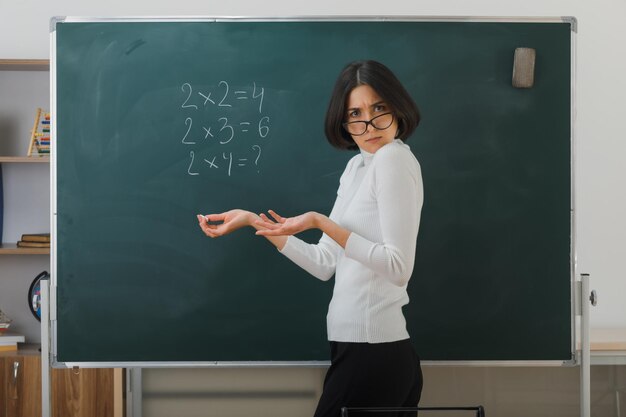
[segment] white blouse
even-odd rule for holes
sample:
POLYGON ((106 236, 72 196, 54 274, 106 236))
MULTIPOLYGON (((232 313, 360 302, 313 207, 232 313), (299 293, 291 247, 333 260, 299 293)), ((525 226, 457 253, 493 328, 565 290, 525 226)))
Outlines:
POLYGON ((423 200, 423 187, 419 163, 407 145, 398 138, 372 154, 363 151, 349 161, 341 178, 336 200, 329 218, 351 232, 344 249, 324 233, 317 244, 309 244, 291 235, 280 252, 311 274, 324 281, 328 280, 335 274, 335 285, 327 316, 328 341, 380 343, 409 339, 402 308, 409 300, 406 290, 414 265, 417 237, 423 200))

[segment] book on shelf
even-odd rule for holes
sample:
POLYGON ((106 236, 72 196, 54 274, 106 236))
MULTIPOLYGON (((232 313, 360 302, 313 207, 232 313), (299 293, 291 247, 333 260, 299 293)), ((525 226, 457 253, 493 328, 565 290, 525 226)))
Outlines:
POLYGON ((29 248, 49 248, 50 246, 50 242, 38 242, 24 241, 20 241, 16 243, 18 247, 29 248))
POLYGON ((5 333, 0 335, 0 352, 7 351, 16 351, 18 348, 18 343, 25 343, 25 336, 12 333, 5 333))
POLYGON ((0 352, 15 351, 19 350, 18 349, 17 343, 12 343, 14 344, 0 344, 0 352))
POLYGON ((21 239, 22 242, 50 242, 50 233, 38 233, 34 234, 22 234, 21 239))

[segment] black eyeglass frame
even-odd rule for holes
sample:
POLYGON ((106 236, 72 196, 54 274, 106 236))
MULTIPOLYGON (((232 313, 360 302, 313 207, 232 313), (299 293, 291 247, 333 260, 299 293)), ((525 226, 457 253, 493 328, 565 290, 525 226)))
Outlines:
POLYGON ((389 128, 393 123, 395 116, 393 112, 387 112, 374 117, 368 121, 363 120, 348 122, 343 122, 342 125, 346 131, 350 134, 354 136, 361 136, 366 133, 368 129, 368 125, 372 125, 376 130, 385 130, 389 128), (381 128, 377 127, 373 122, 379 118, 388 115, 392 115, 391 120, 388 126, 381 128), (362 133, 359 134, 351 133, 347 126, 357 123, 365 123, 365 127, 362 133))

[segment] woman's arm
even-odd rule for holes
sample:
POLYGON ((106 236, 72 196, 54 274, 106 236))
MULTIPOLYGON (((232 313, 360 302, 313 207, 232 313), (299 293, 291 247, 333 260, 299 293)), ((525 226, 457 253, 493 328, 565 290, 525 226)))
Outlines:
MULTIPOLYGON (((337 262, 337 245, 326 236, 322 236, 317 246, 302 241, 294 236, 279 233, 264 235, 281 253, 310 274, 323 281, 327 281, 334 275, 337 262)), ((223 213, 203 215, 198 214, 198 222, 203 232, 209 237, 214 238, 226 235, 244 227, 251 226, 257 230, 257 234, 261 235, 265 228, 263 219, 254 213, 244 210, 235 209, 223 213)), ((268 220, 263 213, 264 218, 268 220)))
POLYGON ((374 187, 376 195, 382 240, 374 242, 337 224, 332 219, 315 212, 309 212, 295 217, 285 218, 270 210, 269 212, 275 221, 262 214, 256 224, 263 228, 255 233, 265 236, 293 235, 312 228, 318 228, 345 250, 345 257, 355 260, 386 277, 395 285, 402 286, 407 284, 414 266, 416 243, 423 197, 423 187, 419 165, 410 152, 400 148, 390 147, 379 150, 375 158, 374 187))
MULTIPOLYGON (((286 219, 270 209, 269 214, 274 218, 275 222, 269 219, 265 214, 261 214, 256 223, 259 228, 256 234, 269 238, 282 236, 287 238, 284 247, 280 249, 281 253, 312 275, 323 281, 327 281, 334 275, 339 251, 341 247, 325 232, 317 244, 309 244, 292 235, 314 228, 321 228, 317 220, 328 219, 324 224, 333 224, 338 227, 331 219, 316 212, 309 212, 302 215, 286 219)), ((337 205, 337 201, 329 217, 333 218, 337 205)), ((337 231, 329 229, 332 234, 337 231)))
POLYGON ((394 146, 385 146, 376 153, 373 162, 373 187, 376 197, 382 239, 374 242, 356 233, 350 234, 345 247, 345 256, 359 262, 384 276, 394 285, 403 286, 407 284, 413 271, 420 218, 423 201, 423 186, 419 165, 410 151, 394 146))
MULTIPOLYGON (((344 203, 342 196, 343 184, 353 178, 357 164, 362 156, 357 155, 349 161, 341 177, 336 199, 330 214, 328 217, 314 212, 314 216, 308 213, 298 217, 297 221, 290 220, 290 224, 299 223, 292 233, 287 233, 284 229, 269 233, 265 233, 268 226, 274 229, 284 227, 280 221, 276 224, 263 214, 259 215, 243 210, 235 210, 221 214, 204 216, 198 215, 200 226, 207 236, 217 237, 245 226, 252 226, 257 230, 257 234, 265 237, 284 255, 296 264, 314 276, 325 281, 331 278, 335 272, 337 259, 349 235, 349 231, 340 227, 333 221, 338 215, 344 203), (310 228, 320 228, 324 233, 317 244, 309 244, 291 235, 310 228), (206 220, 213 222, 223 222, 223 224, 211 225, 206 220)), ((286 220, 271 210, 272 217, 286 220)))
POLYGON ((270 215, 274 218, 275 222, 271 221, 266 215, 261 214, 260 219, 255 222, 259 228, 256 234, 267 237, 273 237, 285 235, 293 235, 311 229, 319 229, 333 240, 344 249, 351 232, 342 227, 326 216, 316 212, 308 212, 298 216, 287 218, 281 216, 272 210, 269 210, 270 215))
MULTIPOLYGON (((325 281, 331 278, 335 271, 337 255, 337 246, 324 234, 317 245, 309 244, 295 237, 284 234, 264 235, 282 253, 295 263, 314 276, 325 281)), ((220 237, 247 226, 253 226, 259 235, 264 229, 263 220, 260 216, 245 210, 236 209, 222 213, 197 216, 201 228, 206 235, 213 238, 220 237)))
MULTIPOLYGON (((206 235, 212 238, 220 237, 228 234, 243 227, 251 226, 260 231, 263 227, 255 223, 261 218, 254 213, 245 210, 235 209, 223 213, 203 215, 198 214, 197 217, 201 228, 206 235)), ((287 240, 287 236, 266 236, 266 238, 280 250, 283 248, 287 240)))

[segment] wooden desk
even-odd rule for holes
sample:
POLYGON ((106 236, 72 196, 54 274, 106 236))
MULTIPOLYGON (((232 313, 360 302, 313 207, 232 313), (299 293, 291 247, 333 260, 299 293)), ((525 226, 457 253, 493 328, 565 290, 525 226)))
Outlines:
POLYGON ((591 365, 626 365, 626 329, 590 329, 591 360, 591 365))

